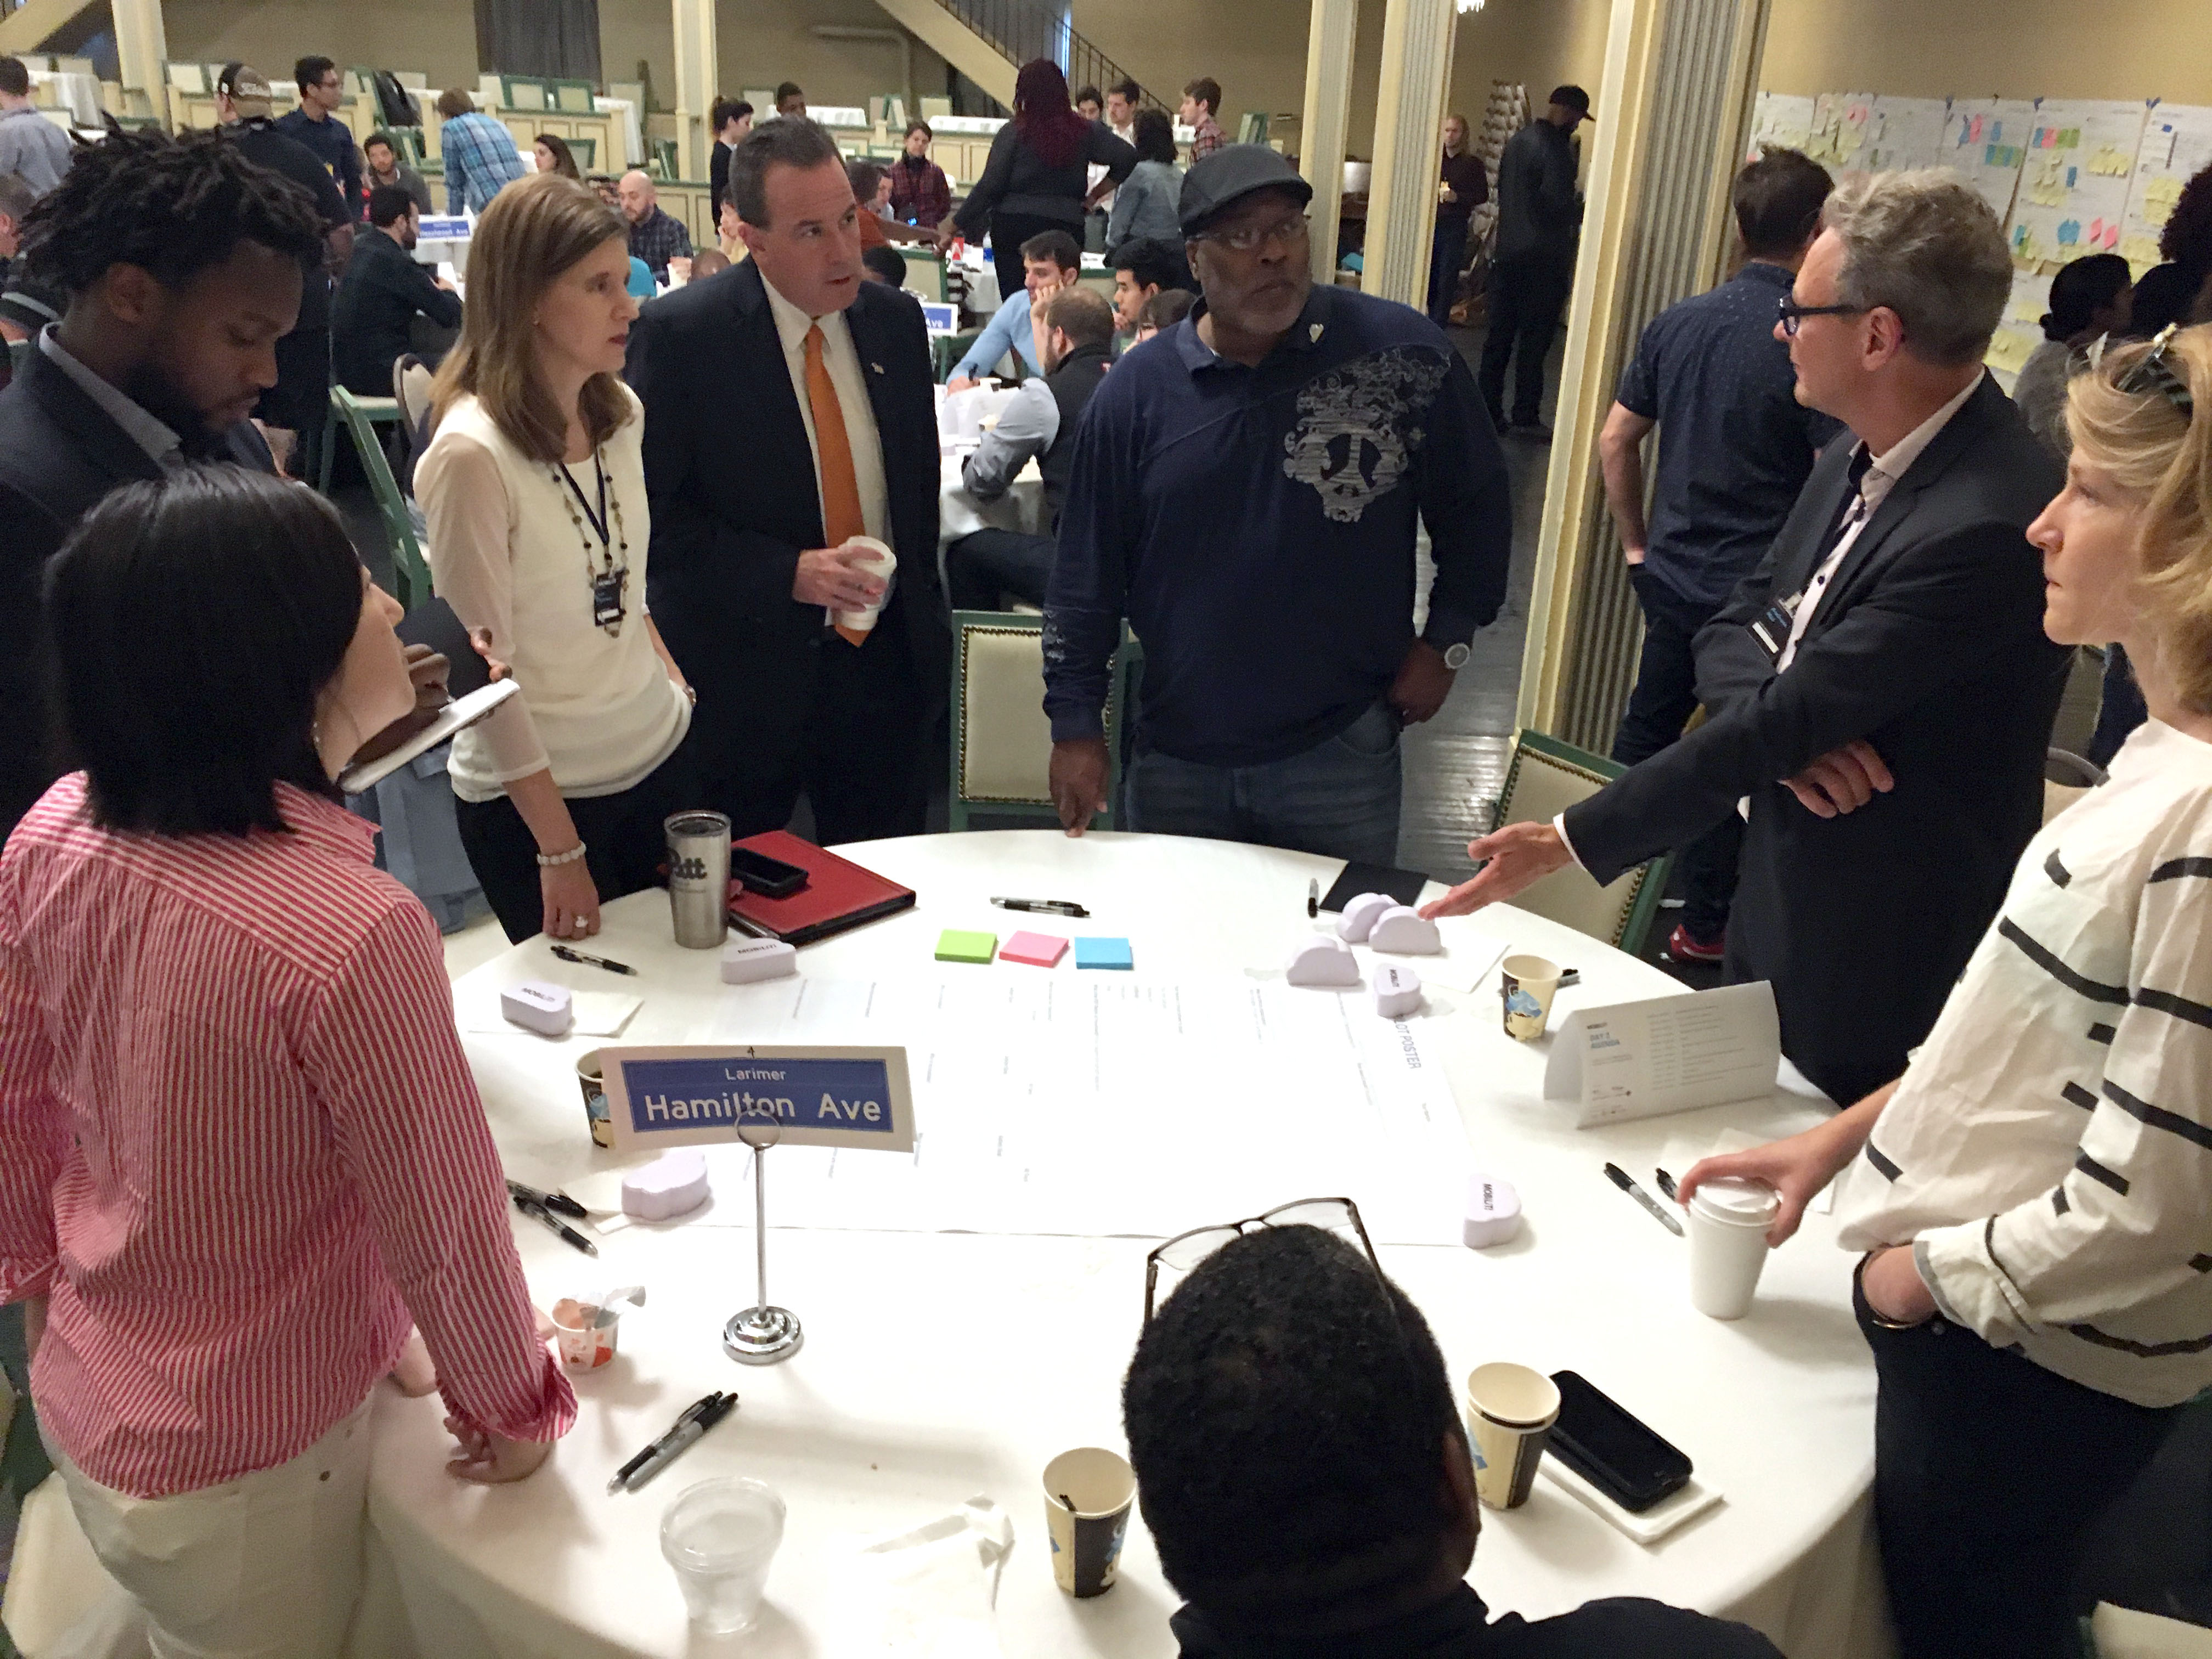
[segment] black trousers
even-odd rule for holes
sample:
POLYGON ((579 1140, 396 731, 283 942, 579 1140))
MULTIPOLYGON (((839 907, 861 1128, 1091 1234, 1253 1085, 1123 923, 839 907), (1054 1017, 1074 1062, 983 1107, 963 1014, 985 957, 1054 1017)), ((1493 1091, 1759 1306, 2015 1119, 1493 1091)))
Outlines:
MULTIPOLYGON (((664 821, 672 813, 707 805, 688 741, 632 788, 612 795, 566 798, 569 814, 587 848, 585 860, 603 902, 661 884, 659 871, 667 854, 664 821)), ((544 908, 536 840, 512 800, 504 795, 483 803, 455 800, 458 831, 472 870, 511 943, 543 932, 544 908)))
MULTIPOLYGON (((896 608, 884 613, 865 646, 855 649, 834 633, 824 632, 811 647, 811 671, 779 678, 755 692, 789 708, 793 698, 802 699, 805 713, 789 738, 750 740, 742 714, 717 708, 714 718, 733 723, 714 750, 735 758, 719 763, 702 755, 706 799, 729 816, 737 837, 785 828, 803 789, 810 799, 818 845, 921 834, 926 826, 927 786, 921 772, 924 742, 934 702, 916 678, 903 617, 896 608)), ((702 688, 702 710, 711 692, 702 688)))
POLYGON ((1442 327, 1449 326, 1450 308, 1456 295, 1457 281, 1464 259, 1470 223, 1468 218, 1440 214, 1435 222, 1432 246, 1432 261, 1426 307, 1431 319, 1442 327))
MULTIPOLYGON (((1643 565, 1630 566, 1631 580, 1645 622, 1638 677, 1616 735, 1611 758, 1626 765, 1635 764, 1676 742, 1697 704, 1693 646, 1696 634, 1711 617, 1711 610, 1683 599, 1643 565)), ((1693 939, 1708 944, 1724 933, 1734 893, 1744 824, 1733 811, 1724 819, 1676 852, 1685 899, 1683 925, 1693 939)))
POLYGON ((1521 257, 1494 263, 1489 289, 1488 331, 1480 362, 1480 383, 1494 419, 1504 422, 1506 374, 1509 362, 1517 357, 1510 421, 1524 425, 1539 418, 1546 362, 1571 283, 1572 266, 1547 257, 1521 257))
POLYGON ((318 477, 324 433, 329 415, 331 374, 329 329, 296 329, 276 342, 275 353, 278 378, 276 385, 263 392, 254 413, 268 425, 294 431, 297 437, 290 465, 292 477, 312 483, 318 477))
POLYGON ((1054 538, 987 527, 963 537, 946 549, 945 572, 950 602, 954 610, 993 611, 1000 609, 1002 594, 1010 592, 1029 603, 1042 606, 1057 549, 1054 538))
POLYGON ((993 213, 988 228, 1001 302, 1024 289, 1027 273, 1020 250, 1022 243, 1047 231, 1058 230, 1068 234, 1079 250, 1084 246, 1085 231, 1078 203, 1071 200, 1071 215, 1065 219, 1000 211, 993 213))
POLYGON ((2144 1408, 2063 1378, 2015 1353, 2004 1352, 1939 1318, 1905 1331, 1875 1325, 1863 1295, 1854 1304, 1877 1366, 1875 1516, 1900 1659, 2079 1659, 2075 1620, 2094 1601, 2081 1582, 2085 1544, 2096 1522, 2122 1498, 2178 1423, 2182 1408, 2144 1408))

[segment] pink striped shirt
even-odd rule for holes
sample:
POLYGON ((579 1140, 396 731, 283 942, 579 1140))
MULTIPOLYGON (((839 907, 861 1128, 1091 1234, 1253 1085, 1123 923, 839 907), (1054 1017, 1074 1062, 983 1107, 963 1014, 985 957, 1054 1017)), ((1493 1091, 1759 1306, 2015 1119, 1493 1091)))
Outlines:
POLYGON ((294 833, 170 837, 107 832, 89 823, 82 774, 58 781, 15 830, 0 857, 0 1302, 48 1293, 49 1320, 33 1379, 43 1425, 93 1480, 142 1498, 201 1489, 289 1461, 361 1402, 419 1323, 455 1413, 511 1438, 556 1438, 574 1419, 572 1390, 534 1329, 494 1147, 454 1028, 437 934, 419 903, 372 863, 375 829, 329 801, 280 784, 278 805, 294 833))

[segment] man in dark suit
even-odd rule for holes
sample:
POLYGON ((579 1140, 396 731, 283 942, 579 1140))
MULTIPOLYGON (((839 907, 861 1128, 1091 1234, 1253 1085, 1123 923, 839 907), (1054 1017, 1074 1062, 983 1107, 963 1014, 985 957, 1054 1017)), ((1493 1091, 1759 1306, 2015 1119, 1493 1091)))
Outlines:
POLYGON ((648 306, 631 331, 627 379, 646 404, 644 459, 653 520, 648 597, 663 638, 699 693, 693 732, 711 800, 743 835, 783 827, 805 789, 822 843, 918 833, 924 826, 923 743, 945 699, 950 635, 937 568, 939 459, 929 349, 919 305, 909 295, 864 279, 855 203, 834 140, 802 116, 761 125, 732 154, 729 185, 751 258, 714 282, 692 284, 648 306), (862 611, 884 596, 885 584, 866 573, 872 550, 849 544, 863 534, 890 544, 899 565, 873 629, 850 638, 829 626, 829 611, 862 611), (711 412, 734 405, 744 414, 736 445, 711 412))
POLYGON ((276 377, 276 342, 293 331, 300 308, 302 261, 319 255, 324 230, 307 192, 252 162, 218 132, 198 132, 173 140, 157 132, 118 134, 91 148, 27 216, 25 247, 32 274, 69 295, 63 319, 42 331, 15 380, 0 396, 0 836, 4 836, 57 775, 44 729, 38 669, 44 567, 87 512, 112 489, 192 460, 228 460, 274 472, 270 450, 248 417, 276 377))
POLYGON ((2041 562, 2022 532, 2063 483, 2061 471, 1979 363, 2009 292, 2010 266, 1998 222, 1971 188, 1935 173, 1879 174, 1838 188, 1777 325, 1790 344, 1800 398, 1852 428, 1823 453, 1770 552, 1697 638, 1698 690, 1711 718, 1549 824, 1513 824, 1469 846, 1486 867, 1429 910, 1452 915, 1503 899, 1573 860, 1603 883, 1658 852, 1692 839, 1745 801, 1748 821, 1726 963, 1731 980, 1773 982, 1785 1054, 1835 1101, 1847 1104, 1899 1075, 1991 918, 2041 811, 2041 765, 2062 684, 2065 653, 2043 635, 2041 562))

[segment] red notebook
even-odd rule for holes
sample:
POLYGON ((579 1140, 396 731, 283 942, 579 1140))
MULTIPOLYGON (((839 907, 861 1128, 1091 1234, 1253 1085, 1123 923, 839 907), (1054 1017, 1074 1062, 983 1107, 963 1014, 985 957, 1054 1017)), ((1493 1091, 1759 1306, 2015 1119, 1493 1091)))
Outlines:
POLYGON ((771 898, 752 891, 734 892, 728 908, 732 920, 798 947, 914 906, 915 893, 786 831, 773 831, 736 841, 735 845, 807 870, 808 883, 785 898, 771 898))

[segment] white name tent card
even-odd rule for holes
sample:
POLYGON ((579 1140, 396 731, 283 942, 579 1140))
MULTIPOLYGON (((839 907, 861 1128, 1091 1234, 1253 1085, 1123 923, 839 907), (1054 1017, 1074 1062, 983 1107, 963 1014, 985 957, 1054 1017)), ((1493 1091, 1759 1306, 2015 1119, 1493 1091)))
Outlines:
POLYGON ((623 1152, 738 1141, 740 1129, 779 1127, 775 1145, 842 1147, 912 1153, 916 1139, 905 1048, 746 1045, 607 1048, 600 1051, 616 1151, 623 1152))
POLYGON ((1780 1058, 1778 1016, 1770 984, 1759 981, 1674 996, 1573 1011, 1555 1033, 1546 1073, 1544 1097, 1577 1102, 1577 1127, 1668 1114, 1769 1095, 1774 1091, 1780 1058))

